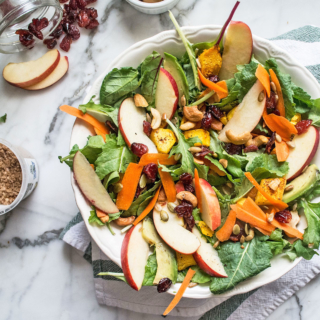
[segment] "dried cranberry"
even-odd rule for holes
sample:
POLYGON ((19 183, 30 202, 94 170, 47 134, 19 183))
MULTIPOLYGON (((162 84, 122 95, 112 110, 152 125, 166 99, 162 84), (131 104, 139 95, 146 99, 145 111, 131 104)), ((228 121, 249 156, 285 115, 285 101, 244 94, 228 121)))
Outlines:
POLYGON ((80 11, 77 18, 78 19, 78 23, 79 27, 85 27, 90 23, 90 19, 89 16, 85 10, 80 10, 80 11))
POLYGON ((225 150, 228 154, 233 155, 238 154, 236 155, 240 155, 242 151, 243 147, 243 145, 237 145, 230 143, 226 143, 225 146, 225 150))
POLYGON ((87 6, 87 1, 85 0, 76 0, 78 8, 83 9, 87 6))
POLYGON ((236 242, 240 241, 240 240, 242 236, 246 236, 243 222, 237 219, 236 222, 236 224, 238 224, 240 228, 240 233, 237 235, 236 236, 233 232, 231 235, 229 239, 234 242, 236 242))
POLYGON ((275 111, 277 106, 276 98, 276 94, 272 91, 270 93, 270 97, 267 97, 266 100, 266 109, 268 114, 273 113, 274 113, 274 109, 275 111))
POLYGON ((190 184, 191 185, 186 185, 185 187, 185 191, 188 191, 194 194, 195 194, 195 188, 190 184))
POLYGON ((168 278, 162 278, 159 282, 157 286, 157 291, 160 293, 166 292, 171 286, 172 285, 172 281, 168 278))
POLYGON ((55 38, 55 39, 59 39, 63 32, 63 29, 62 24, 59 24, 56 28, 50 35, 51 36, 55 38))
POLYGON ((68 0, 59 0, 59 2, 63 4, 64 3, 68 2, 68 0))
POLYGON ((180 181, 184 184, 184 186, 191 184, 193 181, 192 175, 188 173, 182 173, 184 174, 180 175, 179 180, 180 181))
POLYGON ((66 35, 62 40, 60 44, 60 48, 65 51, 68 52, 70 48, 72 42, 72 38, 68 35, 66 35))
POLYGON ((98 16, 97 10, 94 8, 86 8, 85 10, 89 17, 93 19, 96 19, 98 16))
POLYGON ((209 79, 210 81, 216 83, 220 81, 219 77, 216 75, 212 75, 214 76, 210 76, 209 79))
POLYGON ((65 4, 64 7, 64 13, 69 13, 71 9, 70 6, 71 5, 65 4))
POLYGON ((72 38, 72 40, 78 40, 80 37, 80 32, 78 28, 74 25, 73 25, 68 22, 62 24, 64 32, 72 38))
POLYGON ((96 19, 92 19, 89 24, 84 28, 89 29, 93 29, 97 27, 98 27, 99 23, 96 19))
POLYGON ((292 219, 292 215, 290 211, 288 210, 282 210, 284 211, 280 211, 276 213, 275 212, 274 219, 281 223, 289 223, 292 219))
POLYGON ((195 154, 195 157, 200 160, 204 161, 205 156, 209 154, 211 154, 214 152, 210 151, 211 150, 207 147, 203 146, 201 147, 202 151, 195 154))
POLYGON ((70 0, 69 3, 69 5, 70 9, 75 10, 77 10, 78 9, 77 0, 70 0))
POLYGON ((309 127, 312 123, 312 120, 303 120, 299 122, 295 125, 295 126, 298 132, 298 136, 299 135, 303 133, 307 132, 307 131, 309 127))
POLYGON ((224 113, 217 107, 213 105, 211 105, 207 107, 207 112, 211 112, 215 118, 219 119, 223 117, 224 115, 224 113))
POLYGON ((35 41, 33 38, 33 36, 28 30, 20 29, 15 32, 15 33, 19 35, 19 40, 21 43, 23 45, 27 47, 32 45, 35 41))
POLYGON ((194 219, 192 215, 193 207, 191 203, 189 201, 183 200, 180 205, 179 205, 175 207, 175 211, 178 215, 179 217, 183 217, 185 222, 187 225, 187 230, 191 231, 195 224, 195 223, 194 219))
POLYGON ((86 6, 90 4, 94 3, 98 0, 85 0, 86 4, 86 6))
POLYGON ((143 130, 145 134, 149 137, 152 131, 151 124, 149 122, 145 121, 143 121, 143 130))
POLYGON ((135 199, 139 197, 143 189, 141 188, 140 188, 139 184, 138 184, 135 194, 134 199, 135 199))
POLYGON ((148 153, 148 147, 145 145, 141 143, 132 143, 131 146, 131 151, 136 155, 139 157, 142 157, 143 154, 148 153))
POLYGON ((211 112, 206 112, 204 115, 204 116, 201 122, 201 128, 208 131, 210 130, 213 117, 211 112))
POLYGON ((254 152, 258 150, 258 147, 255 145, 251 145, 247 146, 246 148, 244 148, 243 152, 244 150, 244 153, 254 152))
MULTIPOLYGON (((41 30, 45 28, 49 25, 49 22, 47 18, 45 17, 41 18, 40 21, 38 18, 37 21, 38 19, 37 26, 38 30, 41 30)), ((35 20, 34 18, 33 20, 35 20)))
POLYGON ((106 123, 106 124, 110 129, 113 133, 118 134, 118 129, 111 121, 107 120, 106 123))
POLYGON ((74 23, 77 19, 78 15, 78 11, 76 10, 70 10, 67 14, 65 18, 64 19, 65 22, 74 23))
POLYGON ((154 163, 150 163, 143 167, 143 172, 152 183, 154 183, 156 179, 158 170, 158 166, 154 163))
POLYGON ((47 46, 48 49, 53 49, 57 44, 57 43, 56 39, 52 38, 48 38, 50 39, 46 39, 42 42, 47 46))
POLYGON ((274 146, 276 137, 276 132, 272 132, 271 136, 269 140, 266 145, 265 152, 265 153, 270 154, 274 146))
MULTIPOLYGON (((29 24, 28 29, 31 33, 39 39, 41 40, 43 39, 43 35, 41 31, 38 31, 34 25, 35 24, 29 24)), ((35 20, 34 18, 33 20, 35 20)))
POLYGON ((278 109, 275 109, 273 112, 275 115, 280 116, 280 113, 278 109))

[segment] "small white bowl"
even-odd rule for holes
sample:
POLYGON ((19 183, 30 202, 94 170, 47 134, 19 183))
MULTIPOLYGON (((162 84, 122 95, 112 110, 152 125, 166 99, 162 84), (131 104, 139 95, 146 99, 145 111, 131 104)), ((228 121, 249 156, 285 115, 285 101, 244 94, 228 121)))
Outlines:
POLYGON ((165 12, 173 8, 179 1, 180 0, 164 0, 159 2, 153 3, 149 3, 138 0, 127 0, 128 3, 137 10, 144 13, 149 14, 160 14, 165 12))

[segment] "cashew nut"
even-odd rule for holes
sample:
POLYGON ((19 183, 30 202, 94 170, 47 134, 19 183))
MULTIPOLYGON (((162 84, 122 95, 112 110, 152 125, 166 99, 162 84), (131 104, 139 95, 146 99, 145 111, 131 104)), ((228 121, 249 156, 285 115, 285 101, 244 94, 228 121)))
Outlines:
POLYGON ((134 97, 134 102, 137 108, 138 107, 148 107, 148 103, 144 97, 140 94, 135 94, 134 97))
POLYGON ((197 122, 202 120, 204 116, 202 112, 200 110, 199 111, 197 106, 185 106, 183 109, 184 116, 189 120, 193 122, 197 122))
POLYGON ((196 123, 188 121, 189 122, 186 122, 180 125, 180 129, 183 131, 191 130, 191 129, 195 128, 196 124, 196 123))
POLYGON ((253 137, 252 136, 250 132, 243 132, 242 134, 236 135, 235 135, 230 129, 226 131, 226 136, 230 141, 232 143, 236 145, 239 145, 244 144, 249 140, 253 137))
POLYGON ((159 203, 164 203, 168 200, 167 199, 165 192, 163 188, 162 187, 159 193, 158 200, 159 203))
POLYGON ((151 112, 153 117, 152 120, 151 124, 151 128, 154 129, 154 130, 159 128, 161 124, 161 116, 160 112, 156 109, 155 108, 151 108, 151 112))
POLYGON ((226 169, 228 165, 228 160, 224 159, 220 159, 219 162, 222 166, 226 169))
POLYGON ((176 198, 181 201, 184 200, 186 200, 189 201, 192 205, 194 209, 196 207, 198 202, 196 196, 191 193, 192 192, 186 191, 182 191, 177 194, 176 198))
POLYGON ((124 218, 120 217, 119 218, 114 220, 115 223, 119 226, 127 226, 133 223, 135 219, 135 216, 131 216, 131 217, 124 218))
POLYGON ((204 163, 205 162, 194 157, 193 160, 194 158, 194 162, 200 165, 203 165, 204 163))
POLYGON ((260 135, 258 136, 253 139, 249 139, 245 144, 246 147, 250 145, 254 145, 258 147, 260 147, 262 145, 267 144, 269 140, 266 136, 260 135))

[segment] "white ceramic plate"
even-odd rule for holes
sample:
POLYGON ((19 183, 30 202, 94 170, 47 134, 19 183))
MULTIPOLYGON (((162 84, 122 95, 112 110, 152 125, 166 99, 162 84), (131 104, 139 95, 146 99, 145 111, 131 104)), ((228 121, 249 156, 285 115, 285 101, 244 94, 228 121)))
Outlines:
MULTIPOLYGON (((100 76, 93 84, 84 100, 86 104, 93 95, 99 96, 100 87, 103 79, 108 72, 114 68, 126 67, 128 66, 137 67, 144 59, 148 55, 154 50, 161 54, 167 52, 180 57, 185 51, 184 47, 175 30, 170 30, 161 33, 151 38, 139 42, 132 46, 121 54, 100 76)), ((303 88, 314 98, 320 97, 320 86, 316 80, 309 71, 292 58, 284 51, 276 46, 271 42, 261 38, 254 36, 254 55, 259 61, 264 61, 270 57, 274 57, 277 61, 281 69, 292 76, 294 82, 303 88)), ((120 254, 122 242, 124 235, 120 235, 120 229, 113 225, 116 235, 112 236, 108 229, 88 224, 88 219, 90 215, 90 204, 85 200, 76 184, 72 174, 71 175, 71 181, 77 204, 91 236, 103 252, 113 261, 118 265, 121 266, 120 254)), ((272 266, 258 275, 239 284, 234 289, 218 297, 230 297, 234 295, 247 292, 274 281, 292 269, 302 259, 296 259, 293 263, 280 255, 273 258, 271 262, 272 266)), ((193 43, 207 41, 211 41, 216 38, 221 28, 220 26, 208 25, 209 26, 186 27, 183 29, 189 40, 193 43)), ((88 134, 92 134, 88 128, 82 120, 77 119, 72 130, 70 149, 75 143, 81 147, 85 145, 88 134)), ((200 285, 193 288, 188 288, 183 296, 198 299, 212 297, 213 295, 210 291, 208 286, 200 285)), ((179 288, 180 284, 175 284, 168 292, 172 294, 179 288)), ((306 222, 302 219, 299 225, 302 231, 306 226, 306 222)), ((320 164, 319 152, 313 162, 320 164)))

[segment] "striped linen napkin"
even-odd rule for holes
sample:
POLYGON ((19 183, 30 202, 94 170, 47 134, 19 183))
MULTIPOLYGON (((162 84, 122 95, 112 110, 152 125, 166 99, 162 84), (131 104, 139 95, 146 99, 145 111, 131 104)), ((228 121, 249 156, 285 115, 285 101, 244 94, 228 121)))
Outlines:
MULTIPOLYGON (((320 273, 320 256, 314 256, 311 261, 302 261, 292 270, 276 281, 247 293, 234 296, 228 299, 216 297, 205 299, 193 299, 183 298, 166 319, 178 320, 182 319, 193 320, 199 319, 204 320, 214 319, 219 320, 247 320, 254 309, 255 320, 263 320, 269 315, 280 305, 320 273)), ((144 319, 152 320, 161 319, 161 315, 173 298, 170 294, 158 294, 154 287, 144 287, 138 292, 130 289, 127 284, 112 277, 100 277, 96 275, 100 272, 122 272, 121 268, 111 261, 98 247, 90 236, 79 212, 66 227, 60 235, 60 239, 77 249, 84 258, 93 265, 93 274, 97 300, 101 304, 120 308, 117 319, 129 319, 133 320, 144 319)), ((272 39, 276 45, 284 49, 307 68, 320 83, 320 28, 312 26, 305 26, 272 39)))

